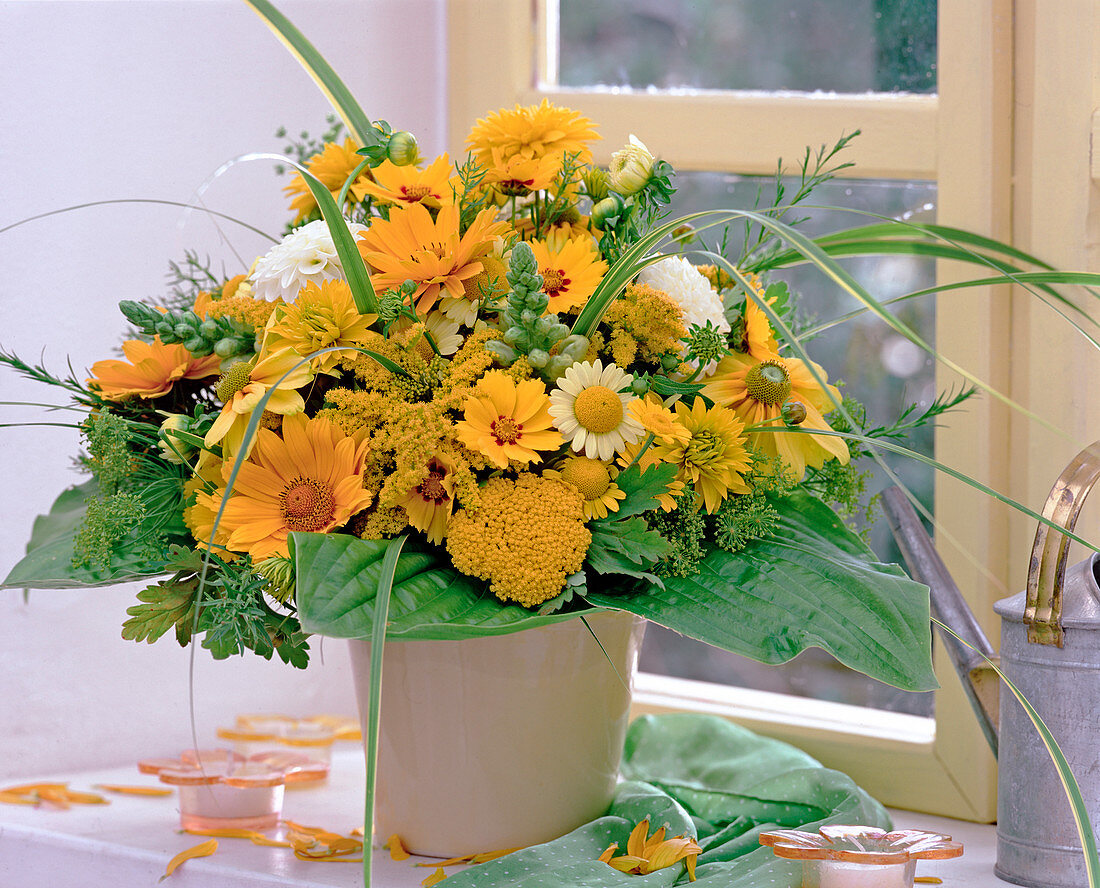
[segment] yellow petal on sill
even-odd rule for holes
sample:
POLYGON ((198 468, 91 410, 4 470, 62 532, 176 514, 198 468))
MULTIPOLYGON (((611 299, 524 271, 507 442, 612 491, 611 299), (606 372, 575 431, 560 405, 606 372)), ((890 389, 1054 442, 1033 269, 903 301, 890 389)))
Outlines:
POLYGON ((53 805, 59 808, 68 810, 71 806, 66 796, 66 791, 62 789, 44 788, 37 791, 34 795, 39 800, 53 805))
POLYGON ((489 852, 485 852, 473 855, 470 860, 471 864, 479 864, 491 861, 523 849, 520 847, 512 848, 489 852))
POLYGON ((35 806, 39 804, 38 799, 28 794, 15 793, 8 791, 0 791, 0 803, 26 805, 30 805, 35 806))
POLYGON ((914 883, 927 884, 943 884, 942 878, 931 876, 914 877, 914 883))
POLYGON ((441 864, 434 872, 423 880, 421 884, 425 888, 429 888, 446 879, 446 875, 441 864))
POLYGON ((188 860, 214 855, 218 847, 217 838, 206 841, 183 851, 173 857, 168 864, 164 875, 157 881, 162 881, 171 876, 178 867, 188 860))
POLYGON ((618 843, 613 842, 598 858, 599 862, 609 863, 612 858, 615 851, 618 850, 618 843))
POLYGON ((353 829, 348 834, 353 837, 362 838, 364 835, 364 827, 360 826, 353 829))
POLYGON ((67 801, 74 804, 110 804, 109 800, 98 794, 92 793, 69 790, 65 790, 64 795, 67 801))
POLYGON ((446 860, 440 861, 435 860, 423 862, 418 862, 413 865, 417 866, 428 867, 434 866, 439 867, 444 867, 469 863, 474 854, 458 857, 454 857, 446 860))
POLYGON ((36 783, 34 784, 25 784, 8 787, 4 787, 0 791, 17 795, 32 795, 45 790, 63 790, 67 788, 68 783, 36 783))
POLYGON ((395 861, 405 861, 411 856, 398 834, 395 834, 390 836, 387 842, 383 847, 389 850, 391 859, 395 861))
POLYGON ((222 838, 239 838, 248 839, 255 845, 267 847, 292 847, 290 842, 270 838, 257 831, 244 829, 216 828, 207 829, 191 828, 182 831, 189 834, 222 838))
POLYGON ((174 795, 174 789, 157 787, 135 786, 112 784, 96 784, 95 788, 108 792, 121 794, 138 796, 161 797, 174 795))

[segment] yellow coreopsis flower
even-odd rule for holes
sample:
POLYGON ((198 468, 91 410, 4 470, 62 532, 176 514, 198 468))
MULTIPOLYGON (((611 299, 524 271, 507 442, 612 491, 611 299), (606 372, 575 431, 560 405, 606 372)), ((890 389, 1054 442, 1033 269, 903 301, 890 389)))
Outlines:
POLYGON ((424 532, 431 543, 440 544, 446 536, 446 529, 454 504, 454 462, 438 454, 429 461, 425 479, 405 495, 397 504, 403 507, 408 515, 410 525, 424 532))
POLYGON ((532 192, 549 189, 560 172, 560 163, 557 155, 549 155, 529 158, 518 154, 504 160, 500 148, 493 148, 493 164, 486 170, 482 185, 490 187, 506 197, 524 196, 532 192))
MULTIPOLYGON (((357 152, 358 146, 350 137, 341 144, 333 143, 326 143, 322 151, 307 160, 305 166, 332 194, 335 200, 347 178, 363 159, 357 152)), ((298 212, 293 224, 298 223, 318 209, 316 200, 301 174, 297 174, 284 191, 292 199, 290 207, 298 212)), ((365 171, 356 182, 361 183, 369 180, 365 171)))
POLYGON ((566 234, 557 232, 549 235, 545 241, 533 241, 530 245, 539 267, 539 273, 543 278, 543 289, 549 298, 548 311, 554 313, 566 312, 582 307, 599 284, 608 268, 596 250, 594 241, 590 237, 572 238, 566 234))
POLYGON ((646 875, 684 860, 690 882, 696 880, 695 869, 698 856, 703 851, 693 838, 682 836, 665 839, 666 828, 662 827, 649 837, 649 821, 647 817, 637 824, 628 839, 626 855, 614 856, 619 844, 613 843, 597 858, 620 872, 631 874, 646 875))
POLYGON ((380 291, 399 286, 409 279, 418 285, 415 294, 418 309, 425 312, 435 305, 443 292, 457 298, 465 298, 464 281, 483 271, 480 259, 492 250, 495 237, 506 234, 507 223, 495 220, 495 210, 482 210, 463 235, 459 235, 459 208, 453 205, 442 206, 434 220, 428 209, 418 203, 404 207, 394 207, 388 220, 376 219, 368 230, 361 233, 358 246, 363 257, 375 271, 374 284, 380 291))
POLYGON ((762 361, 747 354, 732 353, 720 361, 717 370, 704 387, 703 393, 717 404, 729 407, 748 426, 768 426, 776 430, 750 431, 750 444, 764 454, 782 459, 790 468, 796 481, 803 477, 807 465, 819 468, 826 459, 837 458, 843 465, 851 458, 847 445, 842 438, 786 430, 782 417, 783 404, 790 402, 800 403, 805 409, 806 417, 800 424, 801 428, 831 430, 823 416, 840 400, 840 391, 828 382, 824 388, 814 379, 813 370, 822 380, 827 379, 820 365, 812 364, 813 372, 802 360, 771 358, 762 361))
POLYGON ((509 459, 525 463, 541 461, 539 451, 554 450, 562 444, 562 437, 552 426, 549 397, 542 382, 536 379, 516 382, 501 371, 490 371, 479 380, 474 395, 465 399, 464 418, 456 424, 459 440, 471 450, 481 453, 500 469, 508 468, 509 459))
POLYGON ((128 340, 121 346, 126 360, 110 359, 95 362, 91 367, 92 377, 87 380, 89 386, 107 400, 122 401, 132 397, 151 399, 163 396, 181 379, 201 379, 217 375, 220 359, 216 354, 197 359, 180 344, 164 345, 158 335, 152 343, 139 340, 128 340))
MULTIPOLYGON (((292 531, 325 533, 346 523, 349 518, 369 504, 373 496, 363 485, 367 444, 345 435, 338 427, 321 417, 309 419, 302 413, 284 418, 281 436, 268 429, 260 429, 252 454, 240 467, 234 487, 224 509, 222 519, 229 549, 248 553, 255 563, 273 555, 288 556, 287 536, 292 531)), ((209 507, 216 512, 221 494, 199 494, 200 503, 209 498, 209 507)), ((223 478, 227 483, 233 463, 223 463, 223 478)))
POLYGON ((377 202, 389 205, 409 205, 416 203, 433 208, 455 203, 456 192, 462 192, 459 178, 451 176, 451 164, 448 154, 444 153, 422 170, 412 165, 398 166, 388 159, 372 169, 373 181, 362 180, 351 186, 351 191, 359 201, 370 195, 377 202))
MULTIPOLYGON (((263 408, 267 412, 285 415, 300 413, 305 409, 304 399, 298 390, 314 379, 308 364, 294 349, 284 348, 274 352, 264 349, 253 362, 239 362, 233 365, 223 374, 216 387, 216 395, 223 403, 222 410, 205 437, 204 444, 208 448, 220 443, 225 457, 235 454, 241 449, 251 414, 266 394, 272 392, 263 408)), ((254 442, 254 437, 245 449, 250 450, 254 442)))
POLYGON ((310 365, 316 373, 334 373, 336 365, 345 360, 355 358, 355 348, 363 346, 372 335, 370 327, 378 316, 371 314, 360 314, 349 286, 343 279, 325 280, 319 285, 310 281, 301 289, 294 303, 278 305, 268 324, 265 337, 265 349, 274 352, 289 348, 300 355, 306 356, 330 348, 340 349, 313 358, 310 365))
POLYGON ((490 168, 495 164, 494 148, 503 162, 515 156, 538 158, 550 155, 578 155, 579 163, 588 163, 592 157, 589 142, 600 138, 593 128, 592 121, 569 108, 554 105, 544 99, 540 105, 522 106, 517 104, 513 110, 502 109, 478 120, 466 140, 480 166, 490 168))

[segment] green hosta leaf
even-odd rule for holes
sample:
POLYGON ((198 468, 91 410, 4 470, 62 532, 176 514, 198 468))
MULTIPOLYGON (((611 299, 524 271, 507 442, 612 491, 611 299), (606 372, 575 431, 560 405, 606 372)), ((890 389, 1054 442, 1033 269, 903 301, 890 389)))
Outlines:
POLYGON ((656 496, 668 493, 668 484, 675 478, 679 467, 669 463, 662 463, 644 470, 637 464, 626 469, 615 479, 615 483, 626 495, 625 499, 619 502, 617 511, 609 517, 616 519, 638 514, 660 507, 656 496))
MULTIPOLYGON (((541 616, 518 605, 502 603, 488 591, 487 584, 462 574, 437 554, 427 549, 416 550, 410 542, 400 556, 393 581, 387 637, 399 639, 456 639, 508 633, 573 618, 575 614, 552 614, 541 616)), ((295 533, 290 538, 296 573, 296 599, 303 628, 308 632, 347 638, 370 637, 375 591, 382 576, 382 562, 389 540, 362 540, 350 535, 295 533)))
POLYGON ((671 548, 667 540, 655 531, 650 530, 645 520, 639 517, 631 517, 624 520, 608 521, 595 521, 590 524, 592 541, 585 560, 587 565, 600 574, 623 574, 644 579, 661 586, 661 580, 647 570, 660 558, 668 554, 671 548))
POLYGON ((110 565, 94 564, 73 566, 74 541, 82 524, 88 499, 97 495, 97 488, 93 480, 63 491, 47 515, 36 517, 25 557, 14 566, 0 587, 36 589, 79 588, 108 585, 134 579, 150 577, 166 573, 163 561, 150 559, 147 554, 121 547, 112 552, 110 565))
POLYGON ((777 531, 734 554, 715 549, 706 554, 697 575, 688 578, 666 577, 663 588, 640 584, 628 594, 608 594, 590 590, 587 598, 592 604, 616 606, 714 646, 769 663, 784 663, 811 645, 826 649, 845 665, 903 689, 921 691, 938 686, 932 671, 929 602, 927 588, 908 579, 897 566, 878 563, 873 554, 825 504, 805 492, 797 492, 776 504, 782 516, 777 531))

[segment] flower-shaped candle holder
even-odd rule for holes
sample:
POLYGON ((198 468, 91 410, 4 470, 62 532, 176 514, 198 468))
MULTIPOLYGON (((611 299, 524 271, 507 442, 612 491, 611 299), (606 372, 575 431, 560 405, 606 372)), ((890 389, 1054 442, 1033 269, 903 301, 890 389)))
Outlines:
POLYGON ((964 847, 946 835, 915 830, 905 830, 890 832, 868 826, 824 826, 817 834, 793 830, 779 830, 759 835, 760 843, 771 847, 776 855, 783 858, 803 861, 803 888, 910 888, 914 882, 916 859, 945 859, 961 856, 964 847))
POLYGON ((287 752, 269 752, 246 758, 231 750, 185 750, 179 758, 147 759, 137 763, 141 773, 157 774, 161 782, 179 787, 180 821, 183 829, 208 829, 231 828, 260 830, 274 828, 279 822, 286 783, 323 779, 328 773, 328 764, 287 752))
POLYGON ((291 750, 322 762, 331 762, 332 745, 339 740, 361 740, 359 724, 350 719, 331 716, 300 718, 276 714, 259 715, 239 715, 233 728, 218 728, 219 739, 231 742, 236 753, 247 757, 276 750, 291 750))

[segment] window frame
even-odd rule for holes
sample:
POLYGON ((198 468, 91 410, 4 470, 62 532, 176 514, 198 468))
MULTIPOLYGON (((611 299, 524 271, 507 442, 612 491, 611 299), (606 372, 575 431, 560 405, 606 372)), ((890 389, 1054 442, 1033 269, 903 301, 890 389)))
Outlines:
MULTIPOLYGON (((1093 83, 1100 83, 1100 14, 1084 3, 1038 15, 1038 0, 956 0, 938 5, 938 91, 937 95, 771 95, 760 92, 678 90, 669 95, 627 90, 577 90, 546 87, 547 72, 553 72, 553 0, 449 0, 449 148, 459 157, 471 122, 492 109, 553 99, 597 120, 604 138, 594 148, 600 164, 649 120, 662 121, 654 149, 680 170, 727 168, 742 174, 771 174, 779 157, 795 159, 811 147, 859 127, 863 133, 845 154, 856 166, 844 174, 862 178, 920 178, 938 181, 937 221, 1013 242, 1062 268, 1097 268, 1098 192, 1082 142, 1062 139, 1066 127, 1092 132, 1093 83), (1061 203, 1041 197, 1049 182, 1060 186, 1061 203), (1056 89, 1062 101, 1043 102, 1056 89)), ((845 771, 887 805, 983 822, 996 817, 996 766, 959 683, 941 651, 936 654, 935 729, 921 729, 907 716, 645 674, 638 676, 635 712, 701 711, 717 713, 802 747, 825 764, 845 771)), ((1063 348, 1065 329, 1028 294, 1000 286, 952 293, 938 301, 936 340, 940 352, 1009 397, 1024 403, 1070 434, 1054 435, 991 396, 973 401, 935 435, 938 459, 1030 506, 1042 503, 1053 479, 1082 443, 1100 438, 1100 420, 1073 406, 1072 393, 1056 399, 1033 369, 1052 365, 1069 378, 1080 377, 1083 348, 1063 348)), ((938 547, 979 621, 997 647, 993 602, 1022 588, 1034 524, 984 495, 938 473, 935 487, 938 547)), ((941 282, 977 276, 973 270, 940 261, 936 273, 941 282)), ((962 381, 940 366, 936 384, 941 391, 962 381)))

